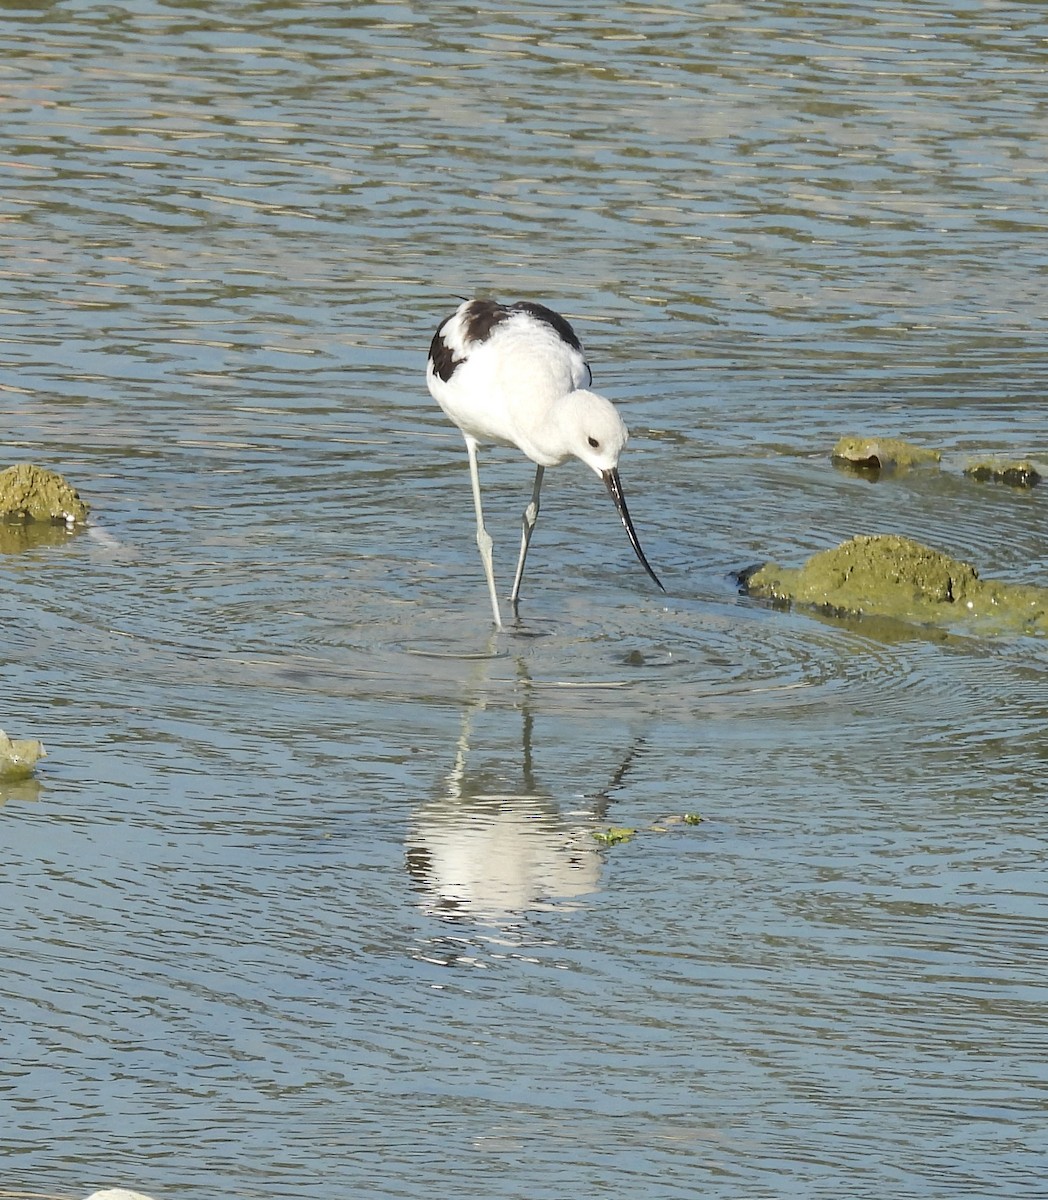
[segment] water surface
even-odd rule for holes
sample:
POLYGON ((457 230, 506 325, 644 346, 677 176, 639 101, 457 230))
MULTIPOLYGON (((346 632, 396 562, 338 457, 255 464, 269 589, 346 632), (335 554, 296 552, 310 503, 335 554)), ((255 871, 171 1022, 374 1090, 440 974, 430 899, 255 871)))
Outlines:
MULTIPOLYGON (((1048 1107, 1043 801, 1048 748, 1044 642, 782 613, 738 596, 732 573, 765 558, 792 564, 855 533, 899 532, 971 561, 985 574, 1045 584, 1047 493, 975 484, 960 474, 970 453, 1048 454, 1044 430, 1046 37, 1037 4, 536 4, 532 6, 141 3, 115 7, 62 3, 3 7, 0 391, 7 462, 36 461, 63 472, 93 505, 93 531, 6 544, 0 556, 4 730, 48 745, 36 781, 3 789, 3 1187, 73 1197, 116 1182, 175 1198, 400 1197, 1031 1197, 1043 1195, 1048 1107), (633 433, 621 467, 635 522, 667 596, 641 572, 601 484, 579 464, 549 474, 523 596, 524 636, 491 637, 461 439, 426 394, 422 372, 431 332, 464 294, 552 303, 585 340, 597 386, 619 403, 633 433), (828 450, 846 432, 901 435, 945 450, 944 467, 872 482, 831 468, 828 450), (632 842, 604 850, 591 834, 614 824, 638 830, 632 842)), ((507 584, 532 471, 503 450, 481 462, 498 572, 507 584)))

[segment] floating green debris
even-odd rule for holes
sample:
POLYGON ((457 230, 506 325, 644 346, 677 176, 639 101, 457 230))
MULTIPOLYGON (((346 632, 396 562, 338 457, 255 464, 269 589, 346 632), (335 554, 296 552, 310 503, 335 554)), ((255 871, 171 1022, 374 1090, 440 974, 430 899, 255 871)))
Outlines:
POLYGON ((46 752, 41 742, 28 739, 12 739, 4 732, 0 730, 0 781, 12 781, 25 779, 31 776, 39 758, 46 756, 46 752))
POLYGON ((17 522, 36 521, 62 521, 69 525, 86 520, 88 507, 80 498, 77 492, 58 473, 30 464, 18 464, 0 472, 0 520, 17 522))
POLYGON ((965 469, 964 473, 979 482, 997 482, 1020 488, 1032 488, 1041 481, 1042 475, 1035 464, 1030 460, 1005 460, 993 458, 971 462, 965 469))
POLYGON ((1015 632, 1048 633, 1048 588, 1013 584, 997 580, 981 580, 973 566, 899 535, 860 535, 836 548, 816 554, 801 568, 785 568, 770 562, 742 576, 743 588, 750 594, 784 605, 808 605, 833 615, 876 616, 917 623, 948 624, 977 622, 979 632, 1015 632))
POLYGON ((636 833, 636 829, 621 827, 611 827, 604 831, 595 831, 593 835, 594 839, 604 846, 613 846, 630 841, 636 833))
POLYGON ((874 471, 904 469, 923 464, 938 464, 941 460, 941 451, 919 447, 900 438, 883 438, 848 435, 839 439, 832 452, 833 461, 861 471, 874 471))

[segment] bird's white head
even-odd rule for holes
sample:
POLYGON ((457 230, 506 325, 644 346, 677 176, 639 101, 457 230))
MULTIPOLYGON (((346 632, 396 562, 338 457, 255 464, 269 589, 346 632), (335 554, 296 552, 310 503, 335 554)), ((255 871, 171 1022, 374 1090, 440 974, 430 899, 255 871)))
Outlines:
POLYGON ((601 476, 617 467, 620 455, 628 440, 628 429, 616 409, 607 399, 591 391, 576 390, 562 400, 562 428, 566 439, 565 449, 601 476))
POLYGON ((663 586, 644 555, 629 513, 618 470, 618 459, 628 440, 628 430, 614 406, 602 396, 585 390, 577 390, 566 396, 561 403, 563 407, 561 415, 567 451, 588 465, 601 477, 613 500, 636 555, 648 574, 659 587, 663 586))

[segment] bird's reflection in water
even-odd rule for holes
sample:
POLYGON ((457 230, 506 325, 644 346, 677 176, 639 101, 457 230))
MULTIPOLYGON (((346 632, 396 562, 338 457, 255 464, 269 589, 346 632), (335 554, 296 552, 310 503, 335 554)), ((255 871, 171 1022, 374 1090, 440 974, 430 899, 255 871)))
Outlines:
POLYGON ((639 739, 629 748, 614 772, 576 808, 565 813, 549 791, 538 782, 534 769, 534 690, 523 661, 517 660, 517 697, 522 717, 520 765, 483 748, 480 718, 487 706, 482 673, 490 666, 490 660, 479 668, 464 711, 452 767, 442 781, 440 795, 419 807, 408 839, 407 866, 428 911, 452 920, 496 922, 538 910, 564 907, 599 888, 602 859, 593 834, 593 821, 604 816, 615 788, 621 784, 643 744, 639 739))

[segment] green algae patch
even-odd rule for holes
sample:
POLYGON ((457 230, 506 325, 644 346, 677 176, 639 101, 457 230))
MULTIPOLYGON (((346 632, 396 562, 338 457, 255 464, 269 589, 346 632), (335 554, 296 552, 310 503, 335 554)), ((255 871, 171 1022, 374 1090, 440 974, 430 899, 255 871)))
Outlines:
POLYGON ((1048 634, 1048 588, 981 579, 973 566, 899 535, 860 535, 836 548, 816 554, 801 568, 785 568, 771 562, 745 574, 742 580, 746 593, 781 604, 809 606, 832 615, 874 616, 912 623, 940 625, 972 625, 980 633, 1010 632, 1048 634))
POLYGON ((964 470, 964 474, 980 482, 996 482, 1019 488, 1032 488, 1042 481, 1045 464, 1036 464, 1029 459, 1015 460, 1007 460, 996 458, 972 461, 964 470))
POLYGON ((601 846, 613 846, 630 841, 636 835, 636 830, 631 828, 617 827, 612 827, 604 831, 595 831, 592 836, 601 846))
POLYGON ((920 447, 899 438, 867 437, 848 435, 840 438, 834 447, 831 456, 835 464, 863 471, 904 470, 916 466, 941 463, 941 451, 920 447))
POLYGON ((27 739, 12 739, 4 732, 0 730, 0 781, 6 782, 26 779, 31 776, 39 758, 46 756, 46 751, 39 741, 27 739))
POLYGON ((60 474, 31 464, 18 464, 0 472, 0 522, 58 521, 71 524, 86 520, 88 507, 60 474))

